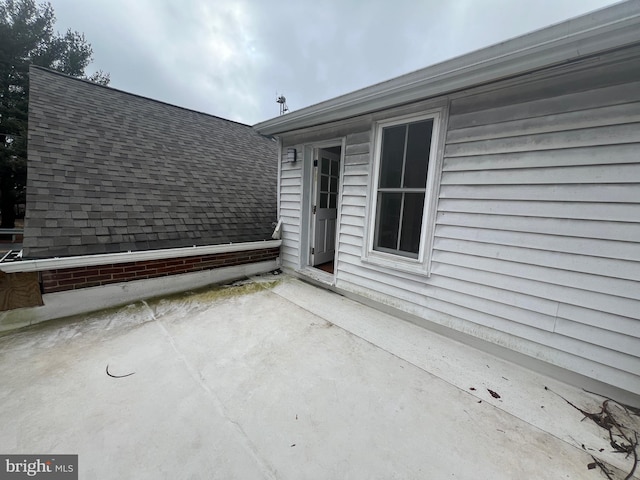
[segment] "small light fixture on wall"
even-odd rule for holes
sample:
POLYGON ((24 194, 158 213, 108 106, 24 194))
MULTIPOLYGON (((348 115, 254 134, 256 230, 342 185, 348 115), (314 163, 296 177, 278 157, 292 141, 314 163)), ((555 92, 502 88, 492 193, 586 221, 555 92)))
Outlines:
POLYGON ((297 160, 297 150, 294 148, 288 148, 287 153, 287 159, 288 163, 295 163, 297 160))

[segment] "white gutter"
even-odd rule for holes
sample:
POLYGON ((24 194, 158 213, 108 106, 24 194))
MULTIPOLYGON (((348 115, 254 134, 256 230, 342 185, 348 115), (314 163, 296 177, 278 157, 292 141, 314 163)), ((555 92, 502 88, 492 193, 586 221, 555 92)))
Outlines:
POLYGON ((270 240, 268 241, 249 242, 165 249, 80 256, 66 257, 59 257, 43 259, 19 261, 0 264, 0 270, 6 273, 30 272, 111 264, 116 264, 140 261, 196 256, 256 250, 281 247, 281 240, 270 240))
POLYGON ((255 130, 264 135, 271 135, 339 120, 459 90, 567 62, 591 55, 640 43, 640 0, 629 0, 614 5, 459 57, 293 112, 254 125, 255 130))

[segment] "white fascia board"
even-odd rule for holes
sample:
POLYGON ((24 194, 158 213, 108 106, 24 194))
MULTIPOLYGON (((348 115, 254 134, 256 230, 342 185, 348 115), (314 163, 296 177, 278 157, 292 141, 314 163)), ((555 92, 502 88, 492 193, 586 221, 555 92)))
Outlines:
POLYGON ((19 261, 0 264, 0 270, 6 273, 30 272, 111 264, 116 264, 141 261, 176 258, 257 250, 280 247, 282 240, 272 240, 268 241, 248 242, 165 249, 91 255, 19 261))
POLYGON ((630 0, 489 47, 326 101, 253 125, 258 132, 265 135, 271 135, 339 120, 455 91, 568 62, 592 55, 640 43, 640 0, 630 0))

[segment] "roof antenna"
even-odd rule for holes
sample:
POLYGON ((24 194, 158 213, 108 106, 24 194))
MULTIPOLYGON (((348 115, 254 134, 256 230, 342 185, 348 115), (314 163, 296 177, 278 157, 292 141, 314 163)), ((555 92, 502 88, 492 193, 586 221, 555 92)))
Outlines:
POLYGON ((278 94, 276 91, 276 102, 280 104, 280 115, 281 115, 285 114, 288 110, 288 108, 286 104, 286 98, 282 95, 278 96, 278 94))

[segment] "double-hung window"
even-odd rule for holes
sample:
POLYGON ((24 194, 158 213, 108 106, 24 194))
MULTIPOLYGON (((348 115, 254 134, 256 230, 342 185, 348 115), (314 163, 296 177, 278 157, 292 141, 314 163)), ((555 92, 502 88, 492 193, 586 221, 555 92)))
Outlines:
POLYGON ((423 115, 383 122, 377 125, 376 138, 376 155, 373 197, 374 201, 368 257, 372 261, 420 272, 428 271, 428 261, 435 211, 435 196, 437 177, 439 171, 438 148, 439 125, 442 114, 440 109, 423 115))

